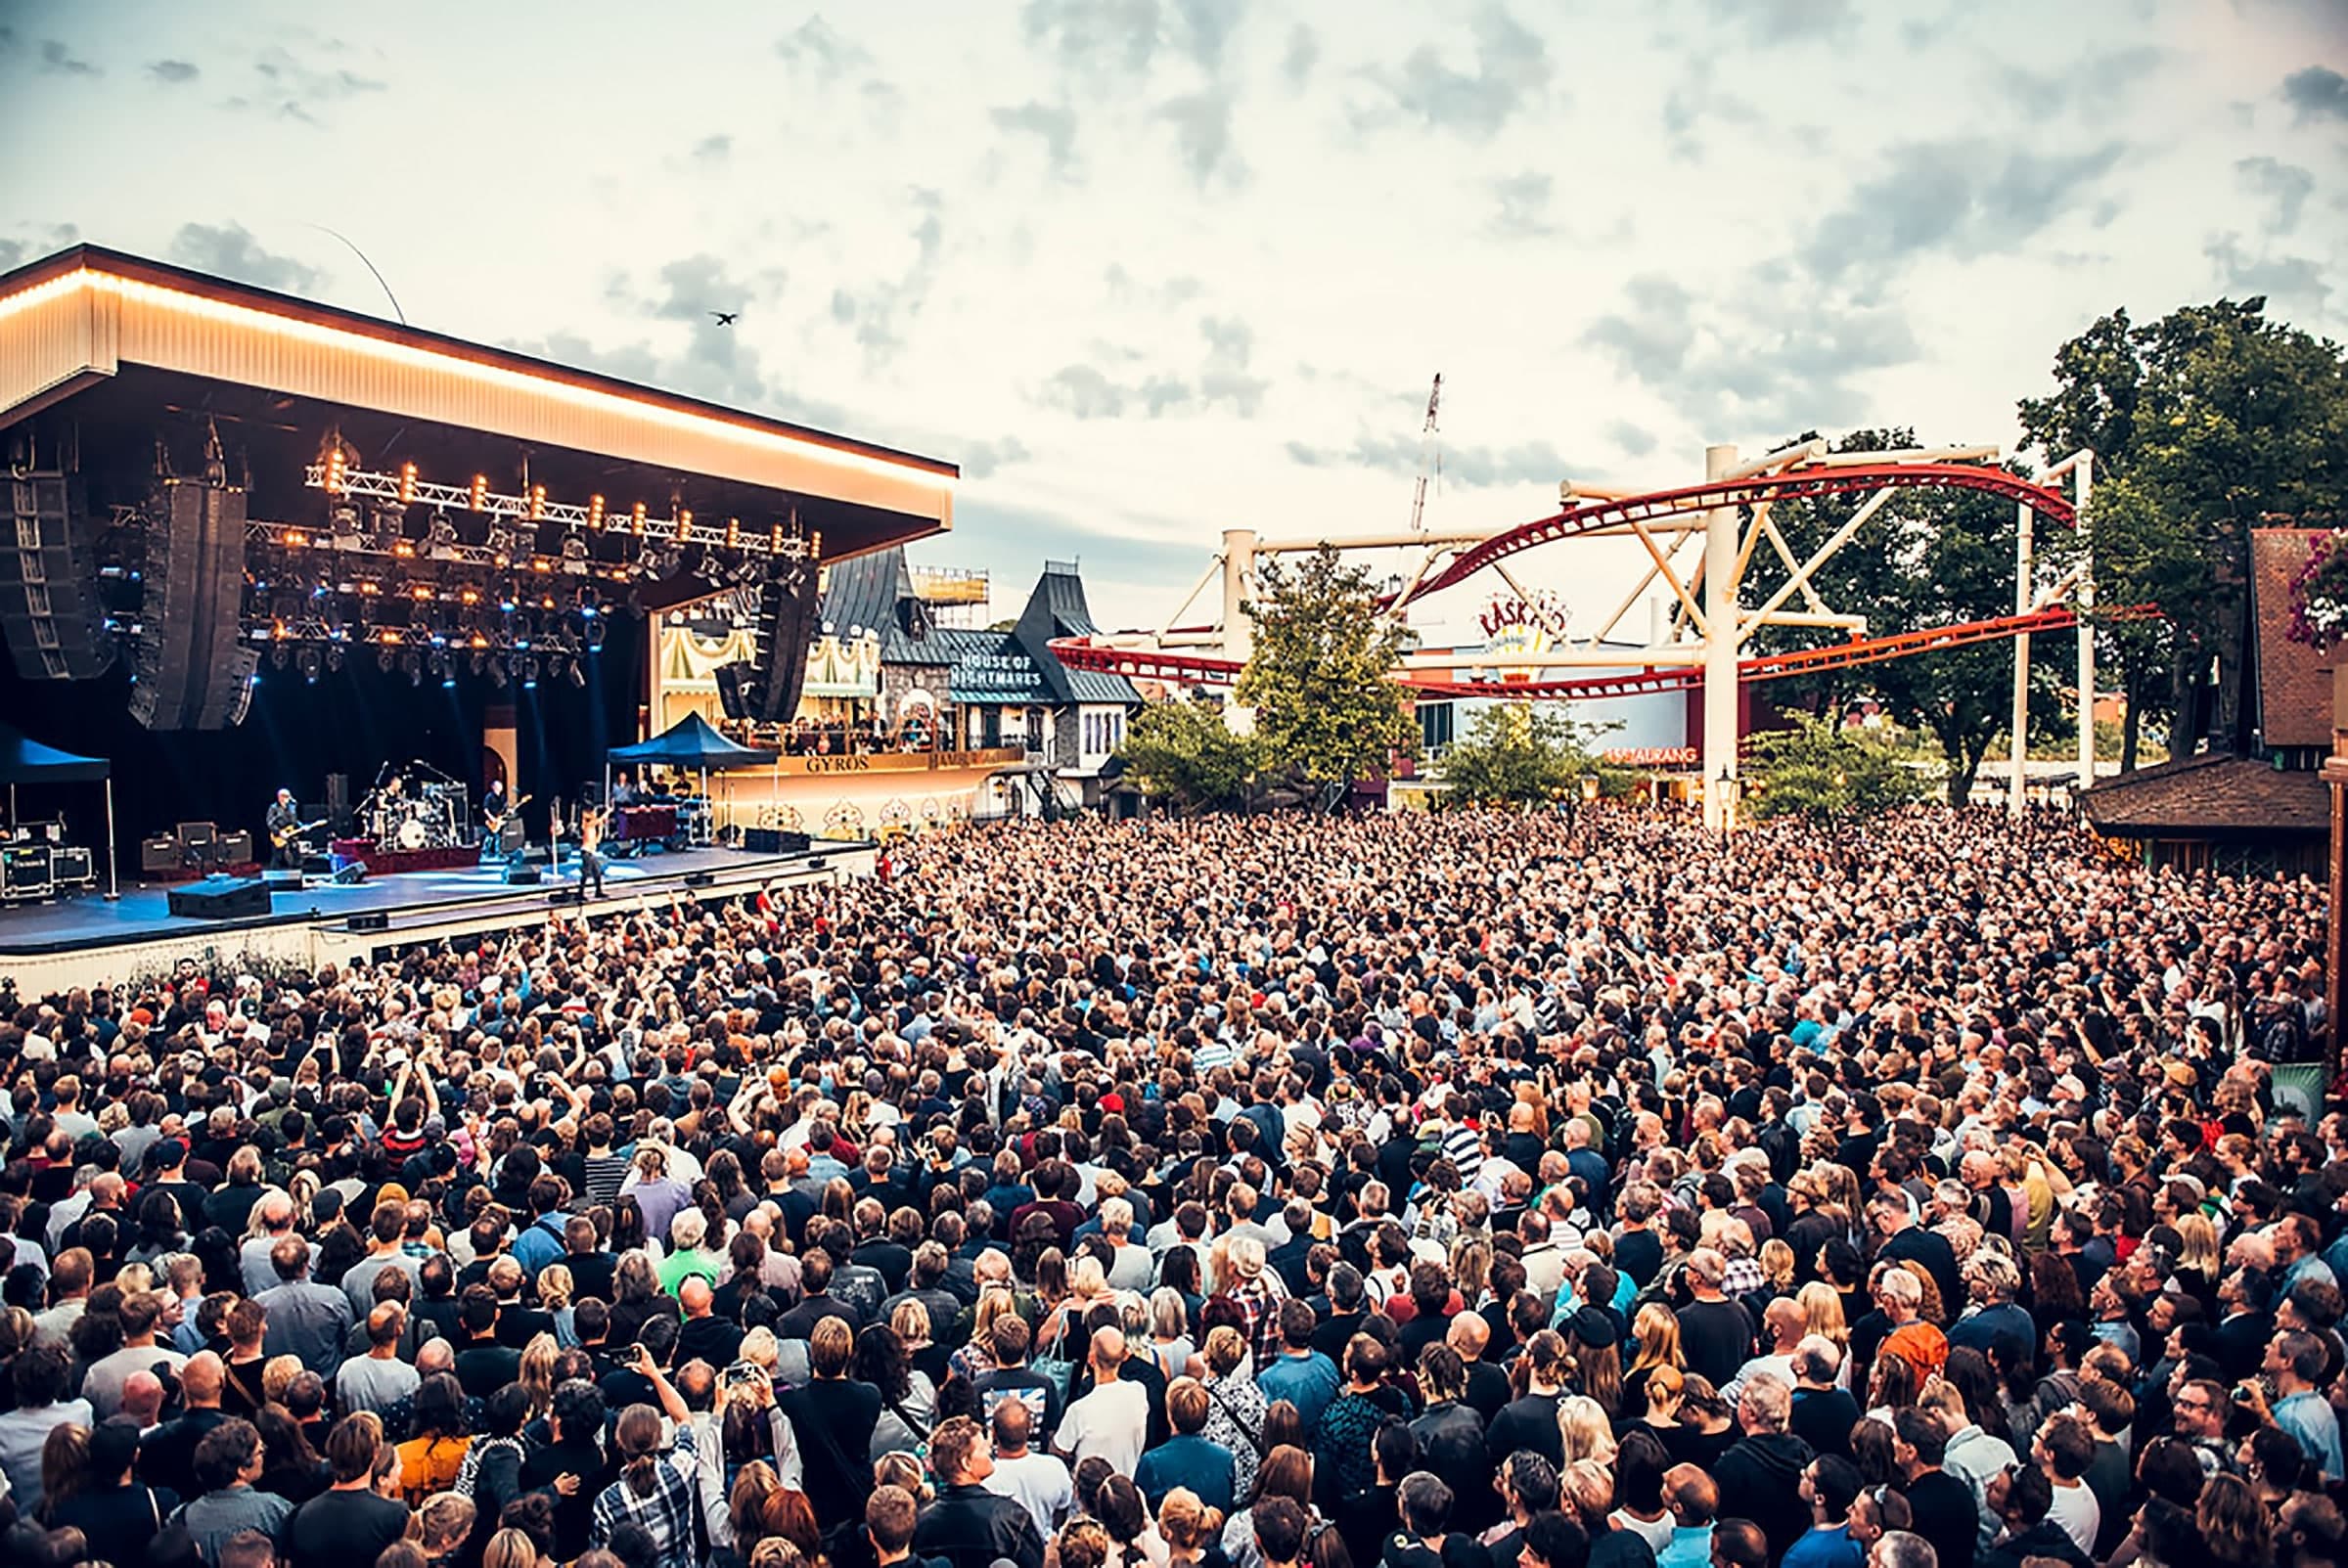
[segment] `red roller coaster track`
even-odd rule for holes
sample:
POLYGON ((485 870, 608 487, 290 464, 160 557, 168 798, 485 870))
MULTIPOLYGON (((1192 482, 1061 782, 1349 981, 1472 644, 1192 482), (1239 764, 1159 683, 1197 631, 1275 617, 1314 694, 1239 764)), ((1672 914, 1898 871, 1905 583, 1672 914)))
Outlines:
MULTIPOLYGON (((1762 682, 1959 648, 2024 635, 2049 634, 2074 630, 2079 622, 2072 609, 2056 608, 1752 657, 1738 661, 1739 682, 1762 682)), ((1633 671, 1625 674, 1527 682, 1465 682, 1412 679, 1406 671, 1395 678, 1416 694, 1528 699, 1586 699, 1695 689, 1703 682, 1700 667, 1683 666, 1633 671)), ((1243 667, 1239 661, 1215 656, 1120 649, 1077 639, 1060 639, 1048 646, 1069 667, 1139 678, 1197 685, 1230 685, 1243 667)), ((2157 613, 2150 605, 2103 611, 2109 619, 2142 619, 2157 613)))
MULTIPOLYGON (((1997 470, 1964 465, 1884 463, 1800 470, 1590 503, 1482 540, 1407 592, 1413 599, 1448 588, 1515 553, 1565 539, 1611 533, 1658 519, 1748 504, 1886 489, 1964 489, 2022 503, 2059 523, 2076 523, 2075 507, 2062 495, 1997 470)), ((2055 608, 1741 659, 1739 682, 1760 682, 2034 634, 2072 631, 2079 623, 2072 609, 2055 608)), ((1597 698, 1700 688, 1704 676, 1698 666, 1673 666, 1611 675, 1524 682, 1459 682, 1395 678, 1418 694, 1530 699, 1597 698)), ((1194 685, 1230 685, 1243 668, 1242 662, 1218 656, 1115 648, 1079 638, 1052 641, 1052 651, 1069 667, 1194 685)), ((2156 613, 2149 605, 2105 611, 2107 618, 2144 618, 2156 613)), ((1389 608, 1404 595, 1388 595, 1379 603, 1389 608)))
MULTIPOLYGON (((1496 534, 1458 556, 1442 570, 1409 590, 1412 600, 1445 589, 1518 552, 1560 540, 1623 530, 1637 523, 1760 502, 1808 498, 1888 488, 1971 490, 2030 505, 2035 512, 2067 525, 2076 521, 2074 505, 2057 493, 2000 470, 1964 465, 1889 463, 1801 470, 1594 502, 1496 534)), ((1390 605, 1398 595, 1380 602, 1390 605)))

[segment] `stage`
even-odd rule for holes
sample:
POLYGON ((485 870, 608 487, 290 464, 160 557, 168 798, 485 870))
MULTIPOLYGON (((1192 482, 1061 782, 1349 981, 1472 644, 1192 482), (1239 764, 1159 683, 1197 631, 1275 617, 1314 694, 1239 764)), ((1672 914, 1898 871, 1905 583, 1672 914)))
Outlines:
MULTIPOLYGON (((557 876, 541 861, 539 884, 507 884, 501 865, 393 874, 346 886, 316 878, 305 889, 276 891, 268 915, 216 920, 172 916, 164 887, 127 890, 113 902, 95 892, 47 904, 0 909, 0 978, 13 979, 21 996, 32 997, 101 982, 118 983, 169 970, 184 957, 205 964, 311 968, 429 942, 452 941, 542 923, 551 912, 570 913, 579 907, 574 859, 565 854, 557 876)), ((817 839, 806 850, 767 855, 718 848, 654 854, 606 863, 605 897, 588 905, 596 913, 623 912, 665 902, 673 892, 710 898, 751 894, 764 884, 870 874, 876 850, 870 842, 817 839)))

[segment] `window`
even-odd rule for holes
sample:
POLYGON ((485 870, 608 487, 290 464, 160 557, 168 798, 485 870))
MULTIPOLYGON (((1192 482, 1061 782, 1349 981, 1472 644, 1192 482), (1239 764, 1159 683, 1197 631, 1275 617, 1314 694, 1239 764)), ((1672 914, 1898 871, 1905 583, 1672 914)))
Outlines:
POLYGON ((1454 740, 1454 704, 1448 702, 1422 704, 1418 710, 1423 748, 1432 753, 1448 747, 1454 740))

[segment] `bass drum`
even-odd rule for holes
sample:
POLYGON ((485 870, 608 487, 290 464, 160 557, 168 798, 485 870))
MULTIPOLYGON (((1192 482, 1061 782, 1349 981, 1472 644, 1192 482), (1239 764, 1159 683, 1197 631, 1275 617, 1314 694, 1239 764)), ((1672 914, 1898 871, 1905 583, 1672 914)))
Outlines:
POLYGON ((411 817, 399 825, 394 839, 397 848, 404 851, 415 851, 428 847, 429 833, 426 825, 420 818, 411 817))

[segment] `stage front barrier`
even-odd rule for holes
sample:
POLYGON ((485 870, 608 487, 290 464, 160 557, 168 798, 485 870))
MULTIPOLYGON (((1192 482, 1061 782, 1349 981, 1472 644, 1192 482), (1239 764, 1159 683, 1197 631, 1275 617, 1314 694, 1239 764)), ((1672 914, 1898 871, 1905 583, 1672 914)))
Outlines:
POLYGON ((767 768, 737 770, 712 779, 718 797, 719 821, 745 829, 766 828, 800 831, 829 838, 876 838, 899 831, 914 831, 1008 810, 1012 796, 996 776, 1026 761, 1026 753, 1016 746, 959 751, 882 752, 783 757, 767 768))

